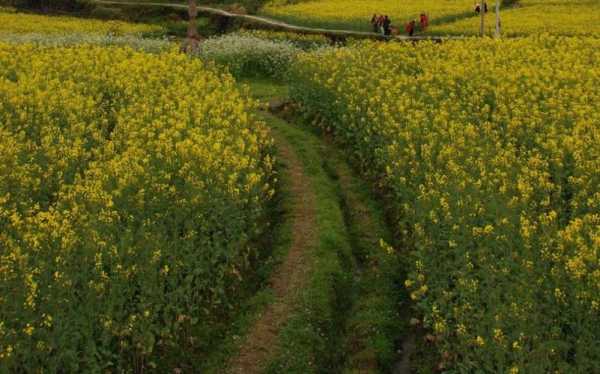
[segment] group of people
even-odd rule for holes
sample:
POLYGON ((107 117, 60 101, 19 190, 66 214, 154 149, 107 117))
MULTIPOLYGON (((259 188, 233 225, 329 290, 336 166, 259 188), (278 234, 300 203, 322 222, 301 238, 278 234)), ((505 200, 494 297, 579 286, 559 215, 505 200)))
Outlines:
POLYGON ((388 36, 392 34, 392 26, 390 18, 386 15, 380 15, 374 14, 371 20, 371 24, 373 28, 373 32, 382 34, 388 36))
MULTIPOLYGON (((371 24, 375 33, 380 33, 385 36, 395 35, 399 35, 399 30, 392 25, 390 18, 386 15, 380 15, 374 14, 371 20, 371 24)), ((417 27, 417 20, 410 20, 405 26, 405 31, 408 36, 413 36, 416 31, 417 27)), ((429 18, 425 13, 421 13, 419 21, 420 29, 421 31, 425 31, 429 25, 429 18)))
MULTIPOLYGON (((398 35, 399 31, 392 23, 388 15, 380 15, 374 14, 370 22, 373 28, 373 32, 380 33, 385 36, 398 35)), ((410 20, 405 26, 405 31, 408 36, 413 36, 417 30, 417 20, 410 20)), ((420 26, 420 31, 422 32, 426 30, 429 25, 429 19, 426 13, 421 13, 418 25, 420 26)), ((488 6, 486 0, 481 3, 476 3, 473 10, 479 15, 482 11, 487 14, 488 10, 488 6)))

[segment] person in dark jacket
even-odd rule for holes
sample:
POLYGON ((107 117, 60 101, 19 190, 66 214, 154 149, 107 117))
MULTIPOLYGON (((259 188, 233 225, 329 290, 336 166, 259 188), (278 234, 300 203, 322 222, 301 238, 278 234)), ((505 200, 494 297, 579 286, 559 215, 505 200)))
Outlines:
POLYGON ((391 30, 390 25, 391 27, 391 22, 390 18, 386 15, 385 14, 383 21, 382 28, 383 26, 383 33, 385 36, 389 36, 391 32, 391 30))
POLYGON ((373 28, 373 32, 378 33, 379 31, 379 27, 378 23, 379 18, 377 14, 373 14, 373 16, 370 22, 373 28))

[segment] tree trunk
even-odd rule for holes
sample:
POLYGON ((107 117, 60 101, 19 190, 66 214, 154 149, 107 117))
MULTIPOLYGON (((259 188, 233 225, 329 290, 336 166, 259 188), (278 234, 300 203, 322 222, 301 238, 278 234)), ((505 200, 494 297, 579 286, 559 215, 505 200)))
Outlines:
POLYGON ((196 0, 188 0, 188 14, 189 18, 187 34, 182 50, 187 53, 192 53, 197 50, 200 39, 197 28, 197 18, 198 12, 197 7, 196 0))

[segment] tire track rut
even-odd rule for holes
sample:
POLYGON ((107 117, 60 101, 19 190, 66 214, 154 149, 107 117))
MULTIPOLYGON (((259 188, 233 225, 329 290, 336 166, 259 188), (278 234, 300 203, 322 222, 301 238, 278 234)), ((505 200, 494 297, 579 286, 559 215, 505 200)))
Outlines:
POLYGON ((293 310, 298 297, 298 292, 303 289, 312 265, 310 262, 308 252, 312 250, 317 242, 316 203, 316 196, 309 177, 305 173, 303 165, 291 146, 283 136, 273 129, 272 134, 278 149, 278 156, 286 166, 286 172, 289 183, 289 192, 292 197, 292 208, 287 218, 293 220, 292 228, 293 234, 291 246, 287 255, 272 277, 269 282, 275 296, 275 301, 268 306, 248 332, 237 356, 232 359, 229 366, 229 372, 233 374, 251 374, 260 373, 264 366, 276 351, 279 332, 293 310))

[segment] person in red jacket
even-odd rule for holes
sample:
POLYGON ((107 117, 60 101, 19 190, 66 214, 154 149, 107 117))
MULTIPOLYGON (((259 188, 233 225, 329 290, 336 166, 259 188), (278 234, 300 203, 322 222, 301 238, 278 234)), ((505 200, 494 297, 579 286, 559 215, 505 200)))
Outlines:
POLYGON ((421 13, 420 18, 420 22, 421 30, 424 31, 427 29, 429 22, 428 16, 424 13, 421 13))
POLYGON ((384 15, 380 15, 377 22, 379 31, 382 34, 384 34, 384 25, 385 17, 384 15))
POLYGON ((406 25, 405 29, 406 33, 410 36, 413 36, 415 31, 416 22, 417 21, 413 20, 406 25))

